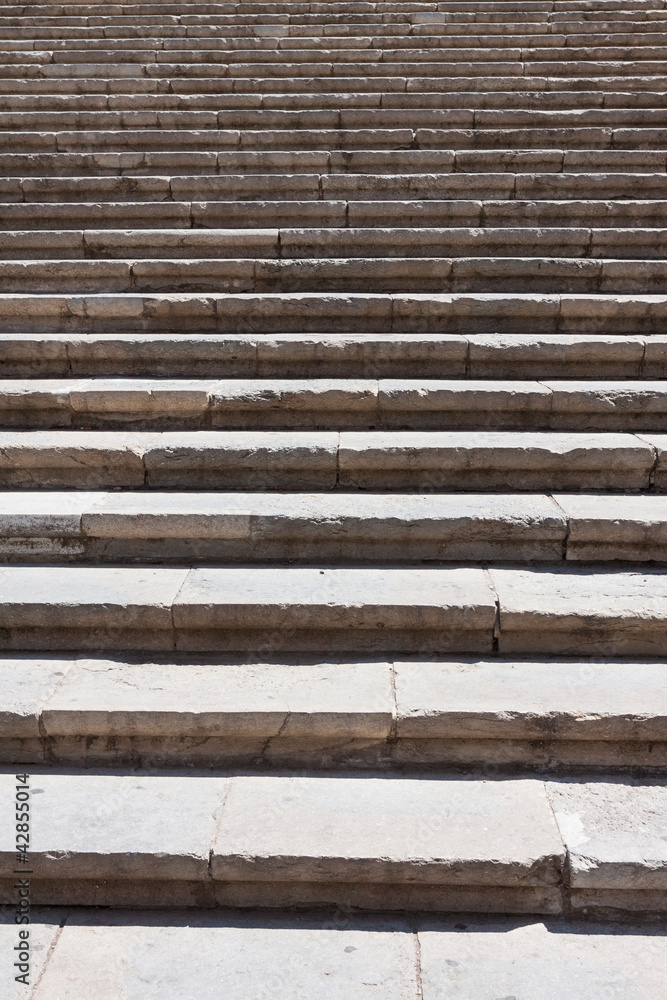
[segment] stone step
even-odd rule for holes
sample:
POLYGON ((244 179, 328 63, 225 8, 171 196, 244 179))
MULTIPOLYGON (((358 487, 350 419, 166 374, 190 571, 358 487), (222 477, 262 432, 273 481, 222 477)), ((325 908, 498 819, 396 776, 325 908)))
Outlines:
POLYGON ((667 377, 667 338, 659 333, 646 337, 613 335, 553 334, 538 335, 382 334, 213 334, 23 334, 1 333, 0 338, 0 372, 4 378, 125 377, 216 378, 366 378, 370 377, 473 378, 597 378, 654 379, 667 377))
MULTIPOLYGON (((140 129, 193 130, 205 129, 218 132, 230 129, 243 129, 245 135, 252 130, 259 132, 272 129, 337 130, 377 129, 382 130, 406 128, 449 131, 457 128, 474 131, 471 141, 473 146, 478 131, 484 136, 495 129, 502 140, 507 129, 524 128, 532 132, 546 130, 557 132, 570 127, 581 132, 591 129, 614 129, 615 133, 625 129, 633 132, 645 127, 649 130, 648 139, 656 132, 661 133, 663 146, 667 135, 667 108, 651 109, 644 108, 628 109, 617 108, 552 111, 514 109, 490 111, 456 109, 382 108, 329 110, 261 110, 243 109, 227 111, 124 111, 58 112, 36 111, 0 112, 0 131, 21 130, 29 137, 32 132, 89 129, 107 133, 119 130, 117 142, 122 144, 124 132, 140 129)), ((430 135, 419 136, 428 149, 430 135)))
POLYGON ((417 48, 422 47, 449 48, 478 46, 482 48, 533 47, 550 49, 564 47, 664 45, 667 38, 667 21, 655 21, 648 24, 629 22, 606 24, 566 23, 532 24, 454 23, 411 25, 407 23, 355 25, 277 25, 263 29, 255 25, 230 25, 224 29, 224 34, 213 35, 214 29, 159 24, 140 27, 63 27, 42 28, 21 26, 21 41, 16 40, 16 28, 0 27, 0 51, 25 52, 102 51, 116 48, 128 51, 171 51, 175 49, 205 50, 215 48, 225 51, 236 48, 259 49, 280 49, 332 47, 373 49, 378 48, 417 48))
POLYGON ((48 48, 48 45, 34 45, 35 41, 85 42, 89 40, 96 46, 103 45, 104 40, 153 40, 156 45, 167 39, 219 39, 222 43, 235 38, 263 39, 345 37, 352 39, 359 36, 370 39, 383 36, 445 35, 451 39, 461 35, 484 36, 527 35, 532 39, 551 34, 597 34, 630 33, 642 38, 667 31, 667 20, 644 22, 638 20, 620 23, 609 20, 598 24, 574 20, 554 24, 549 20, 531 21, 528 14, 525 23, 465 21, 455 15, 448 20, 421 23, 397 19, 384 23, 376 21, 345 23, 322 17, 319 24, 296 25, 289 23, 289 15, 272 15, 275 21, 260 25, 249 20, 245 23, 226 23, 224 33, 219 24, 180 24, 156 18, 153 24, 139 23, 120 25, 26 25, 21 18, 22 40, 16 41, 16 27, 7 27, 7 18, 1 17, 0 39, 7 40, 12 48, 48 48))
POLYGON ((7 566, 0 569, 0 647, 7 651, 112 650, 238 653, 266 658, 267 652, 373 655, 404 653, 420 657, 432 654, 466 653, 544 656, 661 656, 667 636, 667 578, 662 570, 578 568, 419 568, 215 567, 172 567, 54 566, 7 566))
POLYGON ((312 29, 298 35, 282 31, 269 34, 225 35, 185 37, 185 29, 176 37, 159 37, 160 32, 148 33, 141 37, 114 36, 110 34, 97 38, 70 37, 69 32, 61 33, 60 37, 43 38, 32 36, 20 40, 0 34, 0 59, 18 53, 38 53, 43 62, 55 61, 55 57, 72 54, 74 60, 80 58, 80 53, 102 53, 102 62, 110 51, 142 53, 148 61, 157 61, 157 53, 172 52, 197 52, 197 62, 204 52, 217 51, 226 53, 238 50, 249 52, 311 50, 328 50, 333 49, 375 51, 402 49, 435 50, 479 47, 482 51, 516 47, 533 55, 536 49, 552 52, 571 49, 580 50, 627 47, 631 58, 636 47, 662 48, 667 40, 667 30, 659 31, 654 24, 652 33, 643 32, 641 25, 636 25, 634 31, 624 26, 615 32, 564 32, 558 24, 548 33, 505 32, 499 25, 495 33, 461 31, 456 34, 446 32, 432 33, 429 25, 423 30, 409 33, 389 30, 377 35, 371 30, 366 34, 340 32, 314 33, 312 29))
MULTIPOLYGON (((576 257, 577 246, 500 247, 486 246, 486 252, 495 250, 501 257, 340 258, 340 248, 333 247, 328 260, 320 257, 277 260, 272 258, 123 260, 104 261, 40 260, 0 262, 0 289, 4 293, 45 293, 62 292, 92 294, 104 292, 123 293, 174 291, 189 293, 309 293, 376 292, 433 293, 550 292, 625 294, 662 291, 667 277, 667 261, 603 259, 582 261, 576 257), (569 257, 544 257, 549 250, 569 252, 569 257), (524 253, 523 257, 503 256, 508 253, 524 253)), ((652 231, 657 243, 645 257, 664 254, 664 230, 643 230, 644 245, 633 230, 617 230, 614 235, 633 237, 632 252, 636 255, 647 248, 652 231)), ((392 238, 392 231, 381 230, 386 240, 392 238)), ((453 251, 453 247, 435 248, 453 251)))
MULTIPOLYGON (((367 908, 467 911, 539 913, 598 912, 608 907, 627 915, 638 910, 664 913, 664 852, 660 822, 665 795, 655 780, 625 784, 597 781, 415 779, 402 777, 334 776, 301 777, 250 775, 227 777, 39 773, 33 776, 42 790, 31 853, 31 895, 35 903, 80 904, 278 906, 342 903, 367 908), (80 830, 74 849, 70 833, 75 822, 80 830), (490 824, 496 832, 492 846, 487 839, 490 824), (618 824, 625 831, 619 849, 618 824)), ((7 772, 1 783, 13 794, 16 777, 7 772)), ((13 842, 6 831, 4 852, 14 857, 13 842)), ((9 878, 2 885, 6 895, 12 892, 9 878)))
MULTIPOLYGON (((621 987, 630 995, 659 999, 665 954, 663 929, 644 923, 618 925, 576 919, 466 915, 464 924, 459 916, 412 915, 391 918, 354 914, 339 927, 326 912, 315 917, 286 912, 235 913, 198 910, 128 912, 109 910, 102 916, 93 908, 36 909, 31 930, 36 942, 35 975, 40 977, 35 1000, 65 995, 64 991, 74 979, 89 996, 99 990, 99 982, 108 983, 111 995, 129 991, 140 992, 149 981, 164 1000, 174 1000, 189 988, 199 997, 211 997, 224 981, 228 1000, 260 996, 267 983, 288 984, 295 997, 317 996, 321 1000, 345 996, 353 1000, 367 1000, 380 982, 387 1000, 401 1000, 421 993, 425 1000, 439 1000, 467 989, 469 995, 491 996, 498 987, 515 997, 528 987, 536 997, 543 987, 545 965, 553 965, 551 980, 573 1000, 598 1000, 621 987), (189 968, 192 954, 202 956, 202 961, 189 968)), ((0 929, 5 956, 10 956, 18 938, 9 914, 0 929)), ((626 921, 638 915, 626 914, 626 921)))
POLYGON ((47 179, 54 185, 76 177, 78 184, 88 177, 115 176, 172 176, 175 171, 200 177, 215 175, 287 175, 297 173, 324 175, 366 174, 404 176, 427 174, 443 184, 454 183, 452 175, 466 175, 467 183, 475 184, 470 175, 508 173, 514 184, 550 184, 552 175, 564 175, 553 185, 590 184, 593 190, 601 173, 606 177, 605 185, 623 184, 614 175, 631 176, 635 194, 642 183, 662 184, 661 176, 667 175, 667 150, 534 150, 354 149, 342 151, 321 149, 284 151, 171 151, 104 153, 0 153, 0 170, 5 181, 11 177, 47 179))
MULTIPOLYGON (((29 93, 20 88, 18 93, 4 94, 0 99, 0 110, 4 113, 61 113, 67 115, 93 112, 117 115, 121 112, 141 113, 143 118, 150 112, 219 112, 227 115, 232 111, 263 111, 264 121, 271 112, 324 110, 345 113, 350 109, 420 109, 464 109, 468 115, 491 109, 522 112, 564 113, 570 111, 586 113, 600 109, 607 117, 615 109, 627 116, 636 108, 636 115, 654 115, 667 105, 667 95, 664 91, 647 93, 622 91, 604 93, 581 90, 547 92, 531 91, 421 91, 399 92, 391 90, 301 93, 280 93, 262 95, 258 93, 213 93, 206 91, 180 94, 142 92, 137 94, 77 93, 29 93)), ((252 114, 246 119, 238 115, 242 128, 251 123, 252 114)), ((124 114, 120 120, 124 128, 127 119, 124 114)), ((623 123, 614 119, 614 125, 623 123)))
MULTIPOLYGON (((182 77, 106 77, 72 78, 0 77, 0 94, 9 95, 107 94, 136 96, 142 94, 247 94, 272 95, 286 93, 316 94, 321 93, 407 93, 420 92, 484 94, 509 93, 591 93, 591 77, 546 76, 484 75, 428 76, 426 66, 422 75, 409 78, 398 76, 349 76, 311 77, 286 76, 269 78, 225 77, 202 74, 190 79, 182 77)), ((620 76, 609 73, 595 78, 595 94, 603 97, 608 93, 643 96, 664 93, 667 86, 666 75, 620 76)))
POLYGON ((149 489, 330 491, 401 491, 424 493, 448 491, 566 490, 663 491, 666 485, 666 441, 664 433, 601 433, 485 430, 471 431, 427 431, 391 430, 357 431, 249 430, 243 431, 195 430, 179 431, 7 430, 0 432, 0 483, 4 489, 101 489, 110 488, 149 489))
MULTIPOLYGON (((614 60, 615 49, 604 50, 607 57, 553 60, 509 61, 514 50, 493 50, 493 57, 479 62, 479 50, 455 50, 460 59, 426 60, 417 61, 413 51, 409 61, 399 57, 394 62, 362 60, 359 50, 355 50, 355 61, 338 59, 340 50, 332 50, 328 62, 323 59, 307 61, 292 58, 290 62, 262 60, 227 63, 212 60, 208 62, 167 62, 162 60, 148 64, 133 62, 72 62, 44 63, 26 61, 23 53, 17 53, 22 61, 7 61, 0 66, 0 77, 6 80, 39 79, 86 80, 90 78, 178 77, 195 80, 212 77, 227 78, 311 78, 376 76, 381 77, 391 76, 418 79, 425 76, 437 77, 474 76, 476 70, 482 76, 539 78, 545 76, 587 78, 586 90, 591 87, 591 78, 603 77, 640 78, 647 76, 664 77, 664 50, 643 48, 643 60, 614 60), (501 51, 505 59, 497 57, 501 51)), ((534 89, 536 82, 531 81, 528 89, 534 89)), ((163 53, 172 57, 178 53, 163 53)))
POLYGON ((613 295, 500 293, 403 294, 321 293, 230 294, 224 293, 105 294, 80 296, 0 293, 0 333, 253 333, 257 334, 347 332, 490 334, 495 333, 643 335, 662 334, 667 313, 667 296, 658 294, 613 295))
MULTIPOLYGON (((251 218, 240 218, 247 225, 232 229, 200 228, 109 230, 10 230, 5 235, 5 260, 0 263, 5 281, 14 280, 23 273, 25 282, 50 279, 56 267, 71 278, 107 273, 109 281, 119 280, 131 267, 136 282, 150 280, 152 268, 161 280, 168 280, 175 261, 183 261, 173 280, 183 288, 189 279, 187 268, 208 268, 209 280, 218 273, 213 269, 249 261, 286 266, 291 261, 330 261, 336 258, 355 259, 360 263, 392 258, 411 261, 417 274, 418 259, 440 260, 438 276, 445 282, 449 280, 448 263, 471 257, 477 260, 476 268, 520 268, 522 264, 497 259, 529 257, 566 258, 552 267, 563 267, 562 278, 569 278, 567 258, 576 258, 582 280, 590 277, 602 291, 615 279, 641 277, 647 288, 661 278, 667 230, 663 228, 593 228, 488 226, 483 228, 441 227, 380 227, 360 228, 331 224, 326 228, 250 228, 251 218)), ((337 206, 337 202, 273 202, 278 212, 294 205, 302 207, 337 206)), ((350 214, 361 205, 383 207, 383 203, 349 203, 350 214)), ((53 203, 39 203, 47 222, 53 203)), ((502 202, 483 204, 488 214, 502 202)), ((55 204, 55 218, 65 210, 65 204, 55 204)), ((221 215, 222 207, 233 202, 211 203, 221 215)), ((133 179, 122 185, 114 183, 108 187, 132 187, 133 179)), ((73 207, 94 208, 98 205, 75 203, 73 207)), ((645 202, 630 201, 629 207, 646 206, 645 202)), ((433 199, 434 209, 449 203, 433 199)), ((389 211, 398 204, 387 200, 389 211)), ((202 271, 198 278, 207 280, 207 274, 202 271)), ((139 206, 131 203, 129 214, 139 206)), ((199 276, 193 270, 191 280, 199 276)), ((311 175, 294 175, 306 179, 311 175)))
POLYGON ((611 0, 593 5, 582 0, 555 6, 550 2, 528 2, 500 3, 492 1, 479 3, 462 2, 428 3, 404 3, 388 2, 363 4, 365 10, 359 11, 357 2, 331 2, 316 5, 320 10, 312 11, 312 4, 303 2, 257 3, 179 3, 152 3, 108 4, 52 3, 48 2, 28 5, 21 4, 3 4, 6 16, 35 17, 71 16, 94 17, 96 22, 102 16, 123 16, 135 20, 146 16, 189 17, 199 21, 204 14, 204 23, 214 23, 217 16, 236 12, 247 14, 304 13, 304 7, 320 17, 324 14, 347 12, 355 16, 371 12, 378 14, 407 14, 416 21, 442 20, 445 13, 471 14, 486 13, 511 12, 514 17, 533 14, 543 19, 548 15, 569 19, 577 12, 584 17, 623 17, 630 13, 637 17, 659 16, 663 6, 653 0, 625 0, 621 3, 611 0))
POLYGON ((65 32, 90 28, 118 30, 147 29, 151 35, 164 26, 169 29, 207 29, 212 33, 221 28, 238 26, 262 28, 315 26, 321 29, 340 30, 339 25, 361 28, 362 34, 378 26, 387 26, 391 33, 396 27, 428 33, 445 29, 451 24, 460 30, 479 25, 483 33, 489 26, 508 24, 521 34, 525 25, 546 28, 551 31, 584 31, 588 27, 594 31, 649 30, 666 19, 664 8, 659 5, 649 8, 634 8, 630 5, 617 8, 582 8, 531 10, 524 7, 482 8, 476 11, 457 9, 425 12, 415 9, 388 7, 381 9, 371 6, 362 12, 357 6, 328 3, 318 11, 297 9, 293 4, 282 9, 277 5, 241 9, 236 4, 225 13, 215 12, 204 16, 193 13, 190 5, 186 11, 172 12, 135 13, 120 7, 112 11, 106 5, 103 11, 84 16, 90 12, 52 11, 48 14, 33 10, 12 11, 4 4, 0 26, 10 28, 21 26, 65 32))
POLYGON ((662 152, 667 144, 667 128, 634 128, 573 127, 567 128, 483 129, 407 129, 331 129, 221 130, 210 128, 193 131, 186 128, 174 130, 145 128, 97 132, 87 131, 55 132, 0 132, 0 151, 20 153, 90 152, 92 147, 100 153, 169 151, 176 152, 185 148, 196 151, 259 151, 263 150, 292 151, 296 149, 330 150, 405 149, 414 147, 420 149, 467 150, 488 149, 505 150, 513 145, 524 149, 561 148, 565 143, 574 149, 658 150, 662 152))
POLYGON ((506 8, 502 11, 407 13, 337 13, 334 4, 327 4, 326 13, 238 13, 209 15, 205 18, 185 14, 180 16, 151 16, 103 15, 90 18, 78 16, 0 16, 0 37, 13 42, 19 47, 30 47, 30 40, 78 40, 154 38, 159 41, 166 39, 232 37, 300 37, 404 35, 445 35, 452 37, 463 35, 507 35, 528 36, 539 43, 540 37, 552 35, 582 36, 582 45, 589 35, 629 34, 643 37, 665 32, 667 25, 667 16, 658 8, 647 12, 626 10, 604 11, 539 12, 506 8), (16 27, 22 27, 20 42, 16 38, 16 27))
POLYGON ((575 494, 450 495, 209 493, 37 492, 8 490, 0 495, 0 557, 4 562, 151 563, 261 562, 396 563, 474 560, 521 562, 667 562, 667 497, 657 495, 575 494))
MULTIPOLYGON (((508 170, 500 172, 414 172, 406 173, 338 172, 314 173, 303 170, 292 173, 233 173, 200 175, 76 177, 0 177, 0 198, 3 203, 32 203, 151 202, 179 203, 203 200, 223 201, 272 199, 279 192, 285 199, 328 200, 457 200, 479 198, 485 202, 484 209, 493 215, 496 201, 604 200, 621 199, 637 204, 636 195, 640 190, 643 204, 655 200, 665 201, 667 194, 667 171, 637 174, 618 171, 592 173, 515 173, 508 170)), ((336 154, 310 154, 312 170, 313 161, 336 154)), ((373 153, 365 153, 366 159, 372 159, 373 153)), ((529 238, 535 238, 529 227, 529 238)))
MULTIPOLYGON (((496 254, 504 243, 504 254, 519 256, 539 250, 540 245, 553 254, 588 256, 594 232, 596 239, 594 258, 662 257, 667 200, 594 199, 580 200, 476 200, 425 198, 418 200, 375 200, 319 199, 311 198, 280 201, 244 199, 240 200, 193 202, 136 202, 128 201, 0 203, 0 229, 5 229, 4 240, 15 231, 13 258, 23 259, 22 245, 30 245, 47 225, 49 237, 37 256, 43 257, 51 244, 56 258, 60 244, 66 252, 76 243, 80 244, 78 230, 93 230, 105 221, 110 229, 179 231, 189 238, 192 230, 265 230, 297 227, 304 235, 312 230, 330 230, 322 239, 321 251, 338 241, 351 240, 340 232, 345 229, 376 229, 375 252, 387 251, 387 237, 399 239, 401 229, 450 230, 462 256, 484 252, 482 242, 468 227, 495 233, 496 254), (536 246, 526 240, 526 231, 529 227, 539 233, 536 246), (70 230, 78 231, 71 239, 70 230)), ((437 250, 449 256, 453 249, 444 234, 437 250)), ((169 232, 159 239, 163 245, 174 245, 174 236, 169 232)), ((303 174, 293 183, 301 185, 303 174)), ((141 233, 133 237, 139 243, 141 233)))
POLYGON ((260 380, 74 379, 61 380, 0 380, 0 428, 159 429, 343 429, 478 429, 598 431, 667 431, 667 387, 663 381, 505 381, 378 379, 306 379, 260 380))
POLYGON ((100 4, 87 5, 66 3, 55 6, 49 3, 26 6, 19 4, 2 4, 6 17, 21 17, 27 20, 68 16, 72 17, 93 18, 93 23, 119 17, 141 22, 145 18, 172 20, 178 18, 185 24, 189 20, 215 25, 218 18, 235 14, 249 17, 280 14, 309 15, 315 20, 330 20, 331 15, 346 13, 361 20, 368 15, 384 17, 401 17, 415 23, 427 23, 447 20, 443 15, 460 14, 468 17, 510 15, 517 21, 524 16, 568 20, 577 15, 584 18, 626 18, 647 19, 664 16, 662 3, 646 0, 642 3, 625 0, 621 3, 610 2, 593 5, 583 2, 555 6, 551 3, 429 3, 367 3, 361 11, 357 2, 331 2, 315 5, 320 9, 313 10, 313 4, 303 2, 263 3, 172 4, 100 4))
MULTIPOLYGON (((620 58, 635 58, 637 50, 644 47, 654 52, 665 47, 667 32, 644 33, 640 30, 632 32, 570 34, 562 33, 536 34, 496 33, 431 34, 429 30, 415 34, 349 35, 345 33, 336 34, 296 36, 279 33, 257 37, 246 36, 188 37, 165 38, 153 37, 134 38, 106 36, 98 39, 57 38, 15 41, 0 36, 0 62, 49 63, 81 61, 84 54, 96 61, 109 62, 109 54, 116 50, 124 61, 160 62, 160 56, 177 52, 179 60, 194 52, 193 62, 208 61, 204 53, 218 52, 227 55, 236 52, 259 54, 283 52, 290 58, 295 52, 327 52, 339 48, 342 52, 389 53, 394 56, 397 50, 417 50, 422 58, 435 58, 437 53, 476 48, 486 54, 507 49, 518 50, 523 58, 536 59, 538 51, 552 58, 568 58, 571 50, 580 58, 598 57, 609 49, 612 56, 619 58, 619 48, 627 49, 620 58)), ((648 54, 646 58, 656 58, 656 54, 648 54)))
POLYGON ((406 661, 238 663, 187 658, 136 663, 118 656, 113 658, 0 656, 0 689, 4 703, 0 760, 23 765, 48 763, 79 767, 131 764, 136 766, 257 767, 361 768, 483 766, 493 760, 499 770, 541 767, 545 772, 642 768, 644 773, 664 768, 667 755, 667 700, 664 694, 664 665, 654 662, 566 660, 406 661))

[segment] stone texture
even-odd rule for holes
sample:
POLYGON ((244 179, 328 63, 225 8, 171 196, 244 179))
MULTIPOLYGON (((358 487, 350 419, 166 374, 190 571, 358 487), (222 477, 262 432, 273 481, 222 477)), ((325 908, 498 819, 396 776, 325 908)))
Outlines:
POLYGON ((596 662, 582 659, 577 661, 398 662, 394 664, 397 705, 397 736, 414 739, 499 739, 588 740, 667 739, 667 702, 662 665, 658 663, 596 662))
POLYGON ((14 737, 39 739, 41 735, 40 724, 41 709, 45 700, 63 681, 71 666, 71 660, 45 657, 41 660, 27 657, 0 658, 0 721, 3 740, 14 737))
POLYGON ((2 906, 0 910, 0 997, 4 1000, 22 1000, 39 979, 44 971, 49 957, 50 950, 56 942, 63 913, 57 910, 47 911, 33 910, 31 924, 27 927, 15 924, 16 907, 2 906), (16 976, 24 975, 24 970, 14 967, 14 963, 20 960, 20 955, 14 950, 21 942, 19 931, 29 930, 29 972, 26 981, 16 981, 16 976))
MULTIPOLYGON (((8 795, 16 768, 34 771, 34 902, 99 907, 34 941, 55 946, 28 992, 40 997, 364 996, 544 1000, 562 996, 646 1000, 664 994, 656 934, 603 931, 591 918, 664 915, 665 616, 665 513, 667 250, 667 15, 653 0, 492 3, 92 3, 46 1, 2 7, 0 48, 0 649, 0 756, 8 795), (359 929, 352 908, 462 913, 437 925, 415 917, 359 929), (198 908, 329 908, 327 918, 221 915, 202 921, 198 908), (589 926, 480 921, 469 913, 584 914, 589 926), (141 906, 164 912, 114 919, 109 908, 141 906)), ((12 903, 12 812, 3 817, 0 901, 12 903)))
POLYGON ((482 632, 491 629, 495 612, 493 596, 482 571, 477 569, 334 569, 298 568, 290 570, 257 567, 252 569, 193 569, 173 605, 174 624, 177 629, 208 628, 243 628, 416 629, 482 632))
POLYGON ((318 737, 382 739, 388 737, 392 720, 392 700, 389 663, 333 664, 224 664, 198 665, 131 663, 109 660, 84 660, 74 663, 59 690, 46 701, 42 719, 47 736, 91 735, 109 736, 218 737, 242 740, 299 739, 318 737))
POLYGON ((548 782, 547 790, 568 854, 568 880, 572 889, 614 890, 657 890, 664 893, 667 883, 667 854, 664 835, 667 793, 662 782, 641 783, 629 780, 610 782, 548 782))
POLYGON ((172 629, 171 607, 177 593, 187 576, 187 569, 137 569, 81 567, 58 567, 47 573, 35 567, 12 567, 0 569, 0 583, 4 592, 0 608, 0 621, 4 627, 39 628, 96 627, 172 629))
POLYGON ((212 874, 216 880, 326 882, 381 882, 423 885, 549 886, 555 884, 562 848, 541 784, 533 781, 497 782, 365 777, 359 778, 244 777, 234 780, 213 848, 212 874), (487 837, 490 824, 495 831, 493 844, 487 837))
POLYGON ((385 1000, 412 1000, 417 987, 414 936, 409 925, 397 920, 377 920, 370 925, 360 920, 346 920, 341 928, 331 920, 315 921, 301 918, 208 916, 189 911, 156 917, 151 913, 109 914, 101 920, 86 912, 71 915, 35 997, 41 1000, 51 996, 72 1000, 83 991, 93 991, 100 1000, 129 1000, 140 992, 146 997, 213 998, 222 988, 228 1000, 243 1000, 288 991, 293 1000, 332 1000, 343 995, 351 1000, 371 1000, 380 989, 385 1000), (193 954, 200 958, 192 964, 193 954))
POLYGON ((575 1000, 607 1000, 610 996, 630 1000, 657 1000, 663 990, 659 970, 664 964, 665 938, 661 930, 642 926, 565 922, 466 917, 464 921, 426 919, 419 927, 423 1000, 444 1000, 453 996, 460 1000, 496 1000, 499 996, 527 1000, 558 1000, 565 995, 575 1000))
POLYGON ((623 655, 661 655, 667 636, 667 579, 659 570, 647 569, 643 571, 582 569, 556 570, 494 568, 489 571, 499 598, 499 646, 502 653, 524 652, 557 653, 578 656, 582 654, 623 655))
POLYGON ((567 558, 578 562, 594 559, 609 560, 650 560, 663 561, 667 560, 667 497, 657 496, 620 496, 566 495, 558 494, 554 498, 568 519, 567 558))
MULTIPOLYGON (((181 776, 147 777, 45 773, 31 776, 31 841, 30 858, 35 878, 59 879, 63 887, 68 879, 96 880, 110 877, 121 881, 136 878, 190 880, 206 879, 209 851, 221 805, 228 790, 228 779, 181 776)), ((0 856, 4 867, 14 863, 14 844, 13 812, 5 810, 2 823, 0 856)), ((16 778, 10 772, 0 778, 4 796, 12 796, 16 778)))

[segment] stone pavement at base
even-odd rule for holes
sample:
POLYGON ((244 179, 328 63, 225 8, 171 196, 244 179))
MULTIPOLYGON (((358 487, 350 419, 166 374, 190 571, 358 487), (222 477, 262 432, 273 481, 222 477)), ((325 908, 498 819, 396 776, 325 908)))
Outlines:
MULTIPOLYGON (((664 929, 648 926, 584 924, 466 915, 449 918, 351 916, 342 909, 301 915, 241 914, 224 910, 216 913, 72 910, 36 911, 32 931, 34 1000, 76 1000, 94 996, 96 1000, 275 1000, 376 1000, 562 1000, 662 1000, 667 947, 664 929)), ((17 1000, 28 993, 25 987, 9 982, 11 949, 17 935, 8 910, 0 927, 0 999, 17 1000)))

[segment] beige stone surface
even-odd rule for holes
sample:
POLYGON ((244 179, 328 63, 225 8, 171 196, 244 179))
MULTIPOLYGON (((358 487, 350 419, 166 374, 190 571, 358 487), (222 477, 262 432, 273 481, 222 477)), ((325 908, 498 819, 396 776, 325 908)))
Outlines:
POLYGON ((662 781, 637 781, 620 779, 615 781, 585 782, 552 781, 547 783, 547 793, 568 853, 568 883, 574 889, 643 891, 654 890, 664 893, 667 886, 667 853, 664 834, 667 811, 667 792, 662 781))
POLYGON ((196 568, 190 572, 173 605, 173 620, 176 628, 305 628, 416 629, 489 631, 492 627, 495 614, 495 600, 482 570, 465 568, 431 569, 344 568, 324 569, 295 567, 290 569, 254 567, 250 569, 232 568, 196 568))
POLYGON ((494 490, 561 489, 569 482, 590 488, 635 489, 646 488, 653 463, 653 451, 632 435, 485 431, 397 431, 355 432, 341 432, 339 451, 340 483, 350 489, 372 489, 374 484, 399 488, 407 486, 424 491, 450 488, 467 490, 484 489, 494 490))
POLYGON ((104 568, 73 566, 54 566, 47 572, 38 567, 17 566, 0 568, 0 621, 4 627, 64 628, 69 627, 106 628, 150 628, 163 630, 172 628, 171 607, 179 589, 187 577, 188 570, 175 568, 104 568))
POLYGON ((557 652, 573 655, 592 653, 607 655, 661 655, 667 637, 667 579, 661 571, 653 569, 636 570, 560 569, 525 569, 493 568, 489 571, 498 595, 500 612, 498 629, 500 652, 557 652))
POLYGON ((38 981, 44 971, 50 955, 50 951, 56 943, 61 922, 64 916, 63 912, 58 910, 32 910, 32 922, 28 927, 15 923, 16 907, 2 906, 0 912, 0 1000, 23 1000, 38 981), (28 931, 29 970, 25 981, 17 981, 15 977, 25 975, 24 969, 15 967, 14 962, 20 963, 25 954, 15 950, 27 938, 20 938, 19 933, 28 931))
POLYGON ((63 681, 72 665, 72 661, 65 658, 49 657, 39 658, 25 657, 0 657, 0 730, 3 739, 16 737, 39 739, 41 735, 40 724, 41 709, 45 701, 63 681))
POLYGON ((0 492, 0 536, 75 536, 80 534, 82 515, 86 509, 99 500, 100 494, 82 491, 70 492, 59 491, 37 492, 0 492))
POLYGON ((664 561, 667 548, 667 497, 656 495, 633 496, 557 494, 554 499, 568 519, 567 558, 575 561, 591 559, 618 560, 650 559, 664 561))

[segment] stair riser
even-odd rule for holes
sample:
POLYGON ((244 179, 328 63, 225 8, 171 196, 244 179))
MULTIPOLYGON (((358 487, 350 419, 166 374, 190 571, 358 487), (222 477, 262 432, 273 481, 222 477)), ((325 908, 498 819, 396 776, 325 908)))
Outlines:
POLYGON ((545 413, 528 405, 523 409, 519 406, 506 412, 494 407, 493 399, 468 409, 463 401, 453 409, 436 406, 411 412, 407 405, 394 412, 363 407, 312 409, 287 395, 285 399, 256 408, 213 407, 202 414, 188 414, 186 410, 154 407, 151 413, 131 411, 131 402, 124 411, 121 402, 100 411, 77 408, 73 411, 65 404, 56 409, 31 408, 29 400, 19 400, 16 408, 0 410, 0 430, 49 430, 56 429, 126 431, 289 430, 325 430, 454 431, 493 430, 517 431, 628 432, 667 432, 667 399, 659 401, 662 412, 654 405, 643 409, 640 404, 634 412, 626 403, 615 412, 587 412, 579 410, 545 413))
MULTIPOLYGON (((560 891, 555 888, 514 888, 496 889, 450 886, 404 886, 385 883, 376 885, 350 882, 340 884, 297 882, 244 882, 238 883, 203 881, 192 882, 134 878, 116 881, 102 878, 42 880, 32 876, 31 881, 31 900, 37 905, 139 907, 172 908, 176 907, 219 908, 277 908, 350 907, 373 911, 471 912, 560 914, 562 910, 560 891)), ((11 881, 0 880, 0 900, 10 905, 14 902, 16 892, 11 881)))
POLYGON ((74 767, 132 766, 142 768, 186 766, 207 769, 242 767, 264 770, 275 768, 322 770, 338 768, 382 772, 414 768, 428 772, 456 770, 463 766, 496 774, 539 773, 568 774, 664 774, 667 770, 667 742, 653 739, 649 741, 595 740, 552 740, 539 733, 528 739, 393 740, 389 743, 354 737, 344 731, 311 741, 271 740, 267 749, 267 738, 253 741, 240 735, 237 739, 222 739, 204 732, 172 736, 168 733, 157 736, 95 736, 88 732, 79 736, 50 737, 46 740, 0 740, 0 764, 47 764, 74 767))

